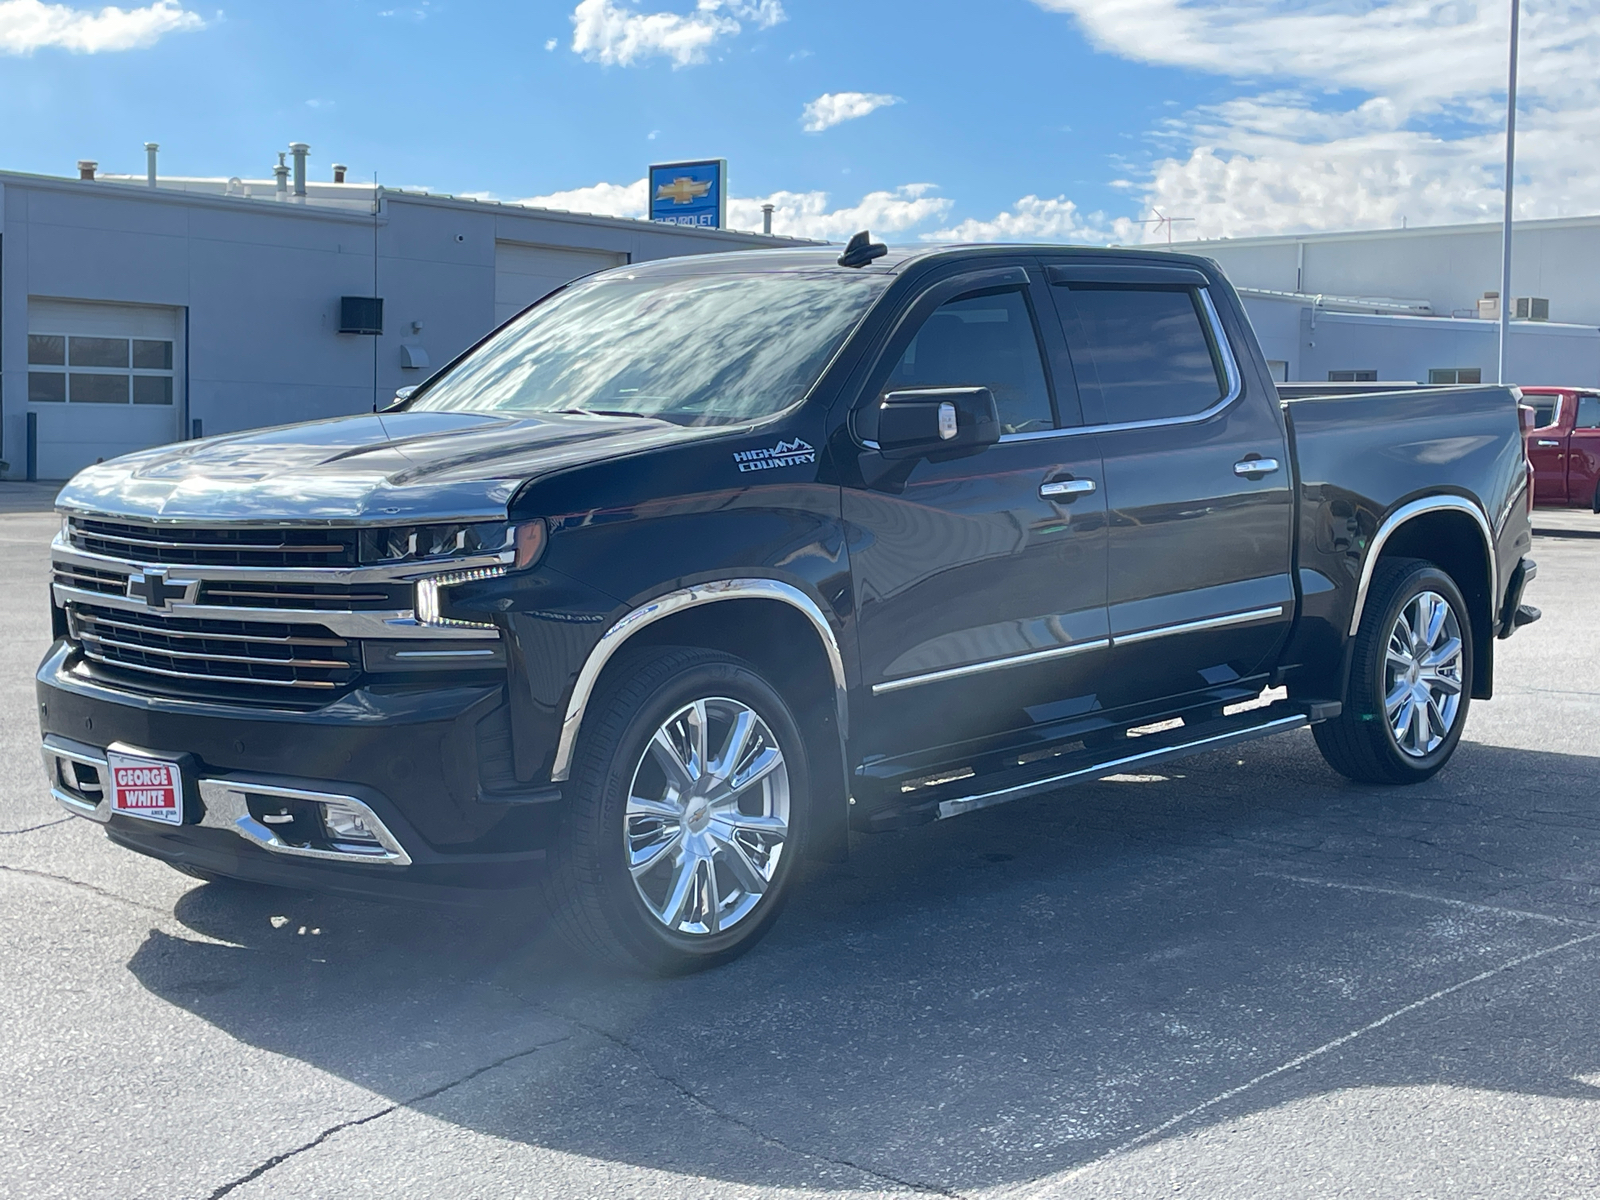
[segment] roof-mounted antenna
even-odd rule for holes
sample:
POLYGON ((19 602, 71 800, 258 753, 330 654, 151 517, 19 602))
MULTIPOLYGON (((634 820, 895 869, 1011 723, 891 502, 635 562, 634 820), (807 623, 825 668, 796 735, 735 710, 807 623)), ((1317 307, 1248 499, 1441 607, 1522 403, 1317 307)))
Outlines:
POLYGON ((889 249, 885 244, 872 242, 869 231, 863 230, 851 237, 843 253, 837 260, 838 264, 845 267, 860 268, 887 254, 889 249))

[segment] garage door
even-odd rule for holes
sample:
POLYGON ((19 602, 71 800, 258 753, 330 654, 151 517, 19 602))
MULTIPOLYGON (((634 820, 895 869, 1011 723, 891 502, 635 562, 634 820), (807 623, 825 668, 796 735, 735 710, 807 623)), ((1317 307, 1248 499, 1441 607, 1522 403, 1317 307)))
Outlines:
POLYGON ((556 288, 578 277, 624 264, 628 261, 627 254, 600 251, 567 249, 500 241, 496 245, 496 322, 501 323, 556 288))
POLYGON ((167 307, 107 304, 30 297, 28 307, 28 411, 37 417, 37 473, 41 479, 65 479, 94 462, 178 439, 183 407, 183 359, 181 310, 167 307))

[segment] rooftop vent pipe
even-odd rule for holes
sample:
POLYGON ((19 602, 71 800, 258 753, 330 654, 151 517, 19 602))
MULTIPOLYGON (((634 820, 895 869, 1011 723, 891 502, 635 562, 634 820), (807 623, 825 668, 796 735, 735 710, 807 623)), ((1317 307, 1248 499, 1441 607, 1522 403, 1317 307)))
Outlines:
POLYGON ((80 180, 91 181, 95 180, 98 163, 96 160, 78 160, 77 164, 80 180))
POLYGON ((294 196, 299 197, 305 197, 307 193, 306 182, 306 165, 309 145, 302 142, 295 142, 290 144, 289 149, 294 161, 294 196))
POLYGON ((337 184, 342 184, 346 182, 347 165, 343 164, 332 164, 333 182, 337 184))
POLYGON ((278 164, 273 169, 276 183, 275 187, 277 198, 281 200, 287 198, 287 185, 289 169, 285 162, 286 152, 278 152, 278 164))
POLYGON ((144 146, 147 154, 147 185, 153 188, 157 186, 157 156, 160 144, 153 142, 146 142, 144 146))

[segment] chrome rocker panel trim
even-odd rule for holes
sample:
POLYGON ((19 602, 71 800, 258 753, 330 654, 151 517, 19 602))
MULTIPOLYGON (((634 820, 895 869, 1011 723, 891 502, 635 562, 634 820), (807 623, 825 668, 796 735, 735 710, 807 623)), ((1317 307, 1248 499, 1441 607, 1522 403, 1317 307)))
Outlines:
POLYGON ((1127 755, 1100 763, 1011 787, 954 798, 940 803, 937 816, 943 819, 1055 789, 1068 783, 1097 779, 1135 765, 1147 765, 1302 727, 1311 722, 1306 715, 1296 714, 1246 729, 1211 736, 1180 744, 1127 755))
POLYGON ((805 614, 817 632, 829 660, 836 693, 836 704, 841 736, 848 727, 847 686, 842 654, 836 635, 820 607, 800 589, 775 580, 758 578, 740 578, 708 582, 665 594, 629 612, 608 629, 586 659, 578 675, 562 723, 550 778, 553 783, 569 779, 579 731, 589 702, 604 667, 635 633, 659 620, 682 611, 707 604, 736 599, 767 599, 785 603, 805 614))
POLYGON ((1470 515, 1477 524, 1483 537, 1487 565, 1491 615, 1496 610, 1501 599, 1494 536, 1487 517, 1478 505, 1462 497, 1446 495, 1423 498, 1401 506, 1384 519, 1368 547, 1364 558, 1348 633, 1353 637, 1359 630, 1373 574, 1385 543, 1405 523, 1426 513, 1438 511, 1459 511, 1470 515))

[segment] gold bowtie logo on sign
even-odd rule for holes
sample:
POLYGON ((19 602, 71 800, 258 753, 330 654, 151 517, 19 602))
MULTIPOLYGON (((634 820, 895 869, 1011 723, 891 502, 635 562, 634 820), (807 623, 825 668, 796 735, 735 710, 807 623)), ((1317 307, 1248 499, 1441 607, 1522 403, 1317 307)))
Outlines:
POLYGON ((670 199, 676 204, 687 204, 708 194, 712 185, 710 181, 701 181, 688 177, 677 177, 669 184, 658 185, 656 192, 656 200, 670 199))

